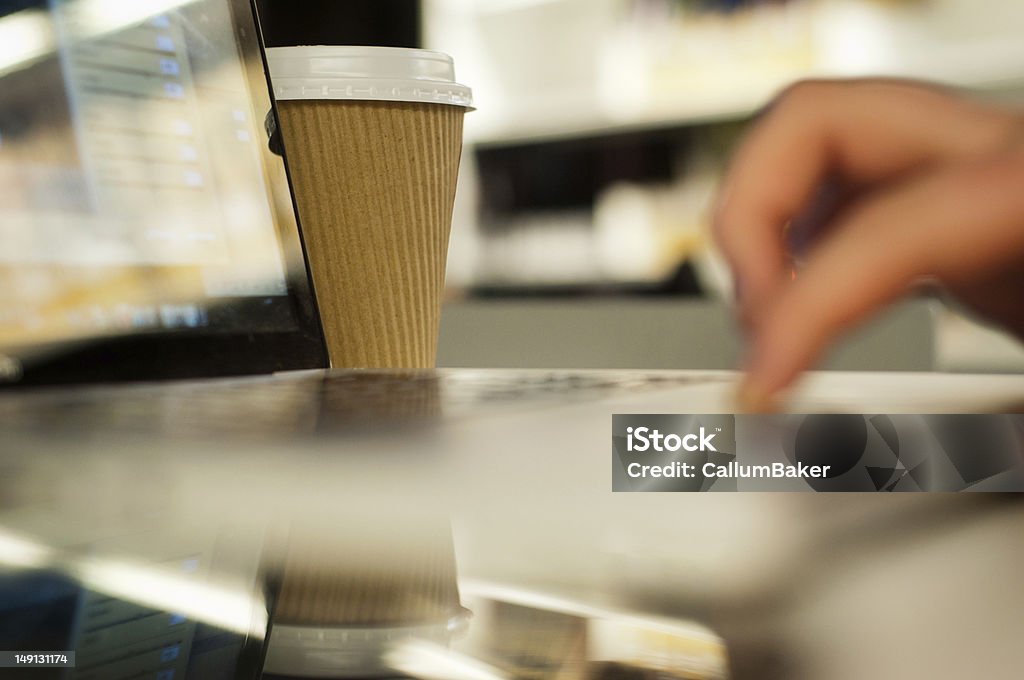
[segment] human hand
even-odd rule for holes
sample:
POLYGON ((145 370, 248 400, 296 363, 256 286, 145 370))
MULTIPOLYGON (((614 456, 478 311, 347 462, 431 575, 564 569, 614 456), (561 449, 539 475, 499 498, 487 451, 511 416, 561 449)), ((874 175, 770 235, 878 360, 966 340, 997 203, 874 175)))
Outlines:
POLYGON ((766 112, 737 151, 718 202, 714 223, 715 236, 733 271, 741 319, 750 337, 750 354, 739 400, 746 410, 766 410, 775 407, 779 394, 813 363, 835 338, 925 280, 937 281, 970 308, 1024 336, 1024 117, 1018 112, 975 102, 936 87, 897 80, 853 81, 808 81, 789 88, 766 112), (793 274, 789 242, 806 241, 797 275, 793 274))

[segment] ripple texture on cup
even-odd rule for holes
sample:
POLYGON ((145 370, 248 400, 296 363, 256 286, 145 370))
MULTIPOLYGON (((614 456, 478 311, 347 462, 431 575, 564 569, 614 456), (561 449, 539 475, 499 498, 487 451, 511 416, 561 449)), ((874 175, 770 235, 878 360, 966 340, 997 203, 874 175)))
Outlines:
POLYGON ((279 115, 303 236, 332 367, 353 368, 429 368, 435 366, 441 304, 452 215, 462 144, 463 108, 449 105, 366 101, 300 100, 279 102, 279 115))

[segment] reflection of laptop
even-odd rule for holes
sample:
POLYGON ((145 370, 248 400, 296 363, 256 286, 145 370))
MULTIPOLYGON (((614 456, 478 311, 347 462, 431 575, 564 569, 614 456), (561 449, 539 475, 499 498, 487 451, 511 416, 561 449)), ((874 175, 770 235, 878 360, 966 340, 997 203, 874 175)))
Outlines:
POLYGON ((0 3, 0 319, 0 374, 9 385, 247 374, 327 365, 282 160, 269 152, 262 122, 271 105, 253 9, 247 0, 10 0, 0 3))
MULTIPOLYGON (((254 9, 246 0, 0 0, 0 383, 10 386, 250 374, 327 366, 283 161, 269 152, 263 121, 271 106, 254 9)), ((39 544, 16 532, 18 518, 7 501, 0 506, 0 651, 54 652, 50 668, 17 669, 18 659, 0 658, 0 677, 128 679, 258 678, 268 620, 258 568, 259 541, 239 552, 237 535, 166 538, 150 534, 118 536, 132 560, 124 563, 71 525, 68 543, 39 544), (236 598, 253 606, 230 615, 231 607, 209 605, 213 620, 195 616, 212 594, 233 591, 213 586, 218 571, 237 576, 240 553, 254 571, 239 583, 236 598), (63 650, 77 653, 71 670, 58 657, 63 650)), ((60 422, 60 415, 26 403, 23 408, 50 422, 60 422)))

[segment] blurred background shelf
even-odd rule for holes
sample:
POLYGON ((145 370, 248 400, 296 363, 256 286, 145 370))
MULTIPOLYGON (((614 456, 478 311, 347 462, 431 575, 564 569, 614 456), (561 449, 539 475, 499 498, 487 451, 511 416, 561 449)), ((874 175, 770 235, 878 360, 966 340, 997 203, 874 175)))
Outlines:
MULTIPOLYGON (((449 259, 449 288, 440 360, 447 365, 698 367, 730 368, 739 359, 741 341, 730 320, 731 279, 709 233, 710 208, 730 155, 755 114, 790 84, 806 78, 887 76, 930 80, 1013 105, 1024 103, 1024 2, 1015 0, 645 0, 422 0, 423 45, 454 54, 460 80, 474 87, 478 109, 467 117, 466 147, 449 259)), ((829 366, 866 369, 1024 371, 1024 353, 1016 341, 943 308, 938 300, 899 307, 833 357, 829 366)))
MULTIPOLYGON (((490 368, 667 369, 693 368, 734 369, 741 365, 744 347, 730 306, 717 301, 695 298, 616 296, 606 294, 565 297, 513 297, 453 300, 444 306, 439 351, 440 367, 490 368)), ((934 371, 960 373, 1024 373, 1024 347, 1007 334, 983 326, 949 310, 934 300, 916 299, 894 307, 846 339, 824 361, 821 367, 829 370, 900 371, 934 371)))
POLYGON ((513 146, 576 139, 596 138, 656 130, 705 125, 714 123, 745 120, 755 115, 784 85, 780 83, 763 89, 762 93, 738 92, 731 98, 683 102, 647 107, 642 110, 627 114, 604 110, 595 106, 594 102, 572 103, 558 100, 541 106, 541 111, 519 111, 514 120, 504 122, 485 120, 481 122, 472 121, 467 127, 467 142, 478 147, 513 146))
POLYGON ((1012 0, 994 0, 980 4, 955 0, 518 0, 426 0, 425 22, 427 45, 437 45, 455 53, 464 78, 476 84, 479 110, 468 122, 467 139, 478 145, 515 144, 748 118, 788 84, 807 77, 892 76, 929 79, 965 88, 1019 90, 1024 64, 1024 44, 1018 39, 1024 8, 1012 0))
MULTIPOLYGON (((745 121, 754 117, 791 83, 808 78, 829 78, 886 77, 920 79, 930 79, 939 69, 924 65, 914 69, 894 69, 877 72, 799 72, 768 85, 761 83, 755 88, 712 99, 695 98, 692 102, 672 102, 649 106, 631 113, 618 113, 597 108, 590 102, 575 104, 564 101, 553 101, 541 111, 520 111, 514 120, 502 122, 494 121, 471 122, 467 127, 467 142, 478 147, 500 147, 627 134, 645 131, 697 126, 734 121, 745 121)), ((1017 97, 1020 90, 1024 88, 1024 79, 1013 76, 989 79, 967 75, 973 67, 961 77, 948 77, 937 81, 949 86, 973 91, 980 96, 992 98, 1017 97)), ((1009 63, 1020 64, 1019 70, 1024 70, 1024 55, 1013 51, 1009 63)), ((991 63, 1000 63, 994 56, 991 63)))
POLYGON ((731 152, 753 115, 790 84, 808 77, 892 76, 927 79, 1013 103, 1024 101, 1024 2, 996 0, 980 4, 966 0, 422 0, 424 44, 454 54, 461 79, 474 87, 478 109, 467 117, 467 144, 449 261, 450 285, 465 291, 520 291, 530 294, 591 287, 596 295, 620 285, 663 292, 683 265, 691 268, 696 283, 677 292, 727 300, 730 281, 708 235, 708 211, 731 152))
MULTIPOLYGON (((567 300, 466 300, 449 302, 443 312, 438 363, 442 367, 494 368, 673 369, 696 367, 711 369, 733 369, 741 365, 743 346, 728 305, 700 299, 645 299, 608 297, 567 300)), ((854 335, 829 355, 823 366, 829 369, 887 371, 935 371, 934 305, 915 300, 896 307, 854 335)))

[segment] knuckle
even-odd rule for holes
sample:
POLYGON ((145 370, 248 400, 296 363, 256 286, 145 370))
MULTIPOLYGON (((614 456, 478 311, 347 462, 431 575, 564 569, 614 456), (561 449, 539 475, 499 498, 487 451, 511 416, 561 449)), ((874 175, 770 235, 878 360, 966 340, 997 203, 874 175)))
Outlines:
POLYGON ((769 106, 770 111, 797 111, 804 110, 808 107, 820 105, 821 101, 831 90, 837 86, 837 81, 818 79, 803 79, 795 82, 787 86, 777 95, 769 106))

